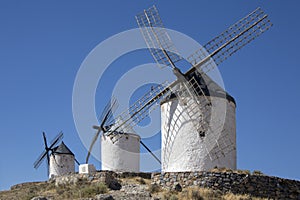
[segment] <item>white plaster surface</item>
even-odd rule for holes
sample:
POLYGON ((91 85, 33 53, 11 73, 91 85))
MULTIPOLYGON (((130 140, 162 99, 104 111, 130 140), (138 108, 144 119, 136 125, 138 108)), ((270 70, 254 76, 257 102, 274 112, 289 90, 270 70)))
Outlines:
POLYGON ((50 156, 49 169, 49 178, 51 178, 53 176, 59 176, 75 172, 75 167, 74 156, 69 154, 54 154, 56 155, 51 154, 50 156))
MULTIPOLYGON (((236 169, 236 127, 235 104, 224 98, 216 97, 210 97, 212 105, 205 108, 203 113, 206 121, 209 127, 205 134, 205 137, 200 137, 193 125, 194 124, 184 110, 187 110, 180 105, 177 99, 172 99, 163 103, 161 106, 161 112, 162 154, 162 172, 169 172, 208 170, 215 167, 224 167, 234 169, 236 169)), ((203 97, 198 97, 200 102, 203 97)))
POLYGON ((79 174, 87 174, 91 173, 96 172, 96 169, 94 165, 92 164, 80 164, 79 167, 79 174))
POLYGON ((102 134, 101 141, 101 156, 102 170, 125 171, 136 172, 140 172, 140 137, 136 134, 123 134, 121 138, 120 138, 113 144, 114 139, 109 138, 112 136, 103 136, 102 134))

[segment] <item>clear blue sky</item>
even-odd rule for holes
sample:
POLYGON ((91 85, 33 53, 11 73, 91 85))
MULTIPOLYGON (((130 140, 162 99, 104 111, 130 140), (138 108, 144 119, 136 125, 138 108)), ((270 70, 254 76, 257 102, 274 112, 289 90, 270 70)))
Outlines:
MULTIPOLYGON (((274 25, 271 30, 267 32, 219 66, 227 90, 237 101, 237 135, 238 169, 260 170, 266 174, 300 180, 299 142, 300 103, 300 63, 298 58, 300 42, 299 9, 300 3, 296 1, 260 1, 256 0, 246 1, 231 0, 225 1, 142 1, 138 0, 126 1, 22 1, 8 0, 0 2, 0 134, 0 190, 8 189, 12 185, 22 182, 46 180, 46 168, 44 164, 36 171, 32 164, 43 148, 41 132, 45 131, 51 140, 61 129, 65 135, 64 141, 76 155, 80 163, 85 161, 86 151, 77 134, 72 115, 72 90, 77 71, 87 54, 102 41, 116 33, 137 27, 134 15, 156 3, 166 27, 185 33, 203 45, 230 25, 260 5, 268 14, 274 25)), ((141 64, 152 59, 147 51, 145 57, 130 55, 130 59, 137 59, 141 64)), ((160 146, 157 138, 153 141, 148 141, 151 146, 160 146)), ((103 92, 100 85, 97 99, 102 99, 103 92)), ((91 160, 99 169, 100 165, 96 159, 91 160)), ((104 106, 99 102, 97 110, 104 106)), ((130 68, 130 61, 126 66, 130 68)))

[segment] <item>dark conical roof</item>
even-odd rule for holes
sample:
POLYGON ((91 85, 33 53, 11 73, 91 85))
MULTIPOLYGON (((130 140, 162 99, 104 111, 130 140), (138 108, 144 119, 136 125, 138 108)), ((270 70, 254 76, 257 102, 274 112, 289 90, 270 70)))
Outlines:
POLYGON ((53 153, 56 154, 65 154, 74 155, 71 151, 64 143, 63 141, 60 145, 54 148, 53 149, 53 153))
MULTIPOLYGON (((191 80, 189 79, 194 78, 197 82, 201 88, 203 92, 206 96, 211 96, 216 97, 225 98, 229 101, 233 102, 235 105, 236 103, 233 97, 230 95, 221 87, 207 75, 203 73, 204 74, 201 74, 197 71, 196 71, 186 76, 186 79, 191 80)), ((161 103, 163 103, 171 99, 177 98, 175 94, 173 92, 172 94, 164 99, 161 103)), ((203 95, 200 90, 198 94, 199 96, 203 95)))

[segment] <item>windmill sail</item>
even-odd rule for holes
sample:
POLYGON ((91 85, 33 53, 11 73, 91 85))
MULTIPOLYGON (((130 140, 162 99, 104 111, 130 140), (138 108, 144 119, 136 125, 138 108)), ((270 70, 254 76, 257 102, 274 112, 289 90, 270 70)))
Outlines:
POLYGON ((49 160, 50 162, 49 156, 49 152, 52 151, 53 151, 53 147, 59 143, 63 138, 63 133, 61 132, 51 141, 50 146, 48 146, 47 141, 46 135, 43 131, 43 137, 45 148, 45 150, 38 156, 37 160, 33 163, 35 169, 39 168, 39 167, 46 158, 47 158, 47 173, 49 173, 49 160))
POLYGON ((170 90, 167 86, 168 86, 168 82, 165 82, 161 84, 151 88, 151 90, 145 94, 139 99, 129 107, 129 109, 124 111, 119 115, 116 118, 116 123, 108 130, 103 134, 106 136, 115 135, 115 140, 113 141, 117 141, 121 136, 122 138, 122 133, 126 133, 130 128, 130 130, 139 123, 150 114, 151 111, 155 109, 158 102, 171 91, 170 90), (118 133, 119 134, 114 134, 114 133, 118 133))
MULTIPOLYGON (((180 92, 173 91, 177 96, 180 103, 185 106, 187 112, 191 119, 199 119, 199 121, 193 120, 198 133, 202 134, 208 127, 203 117, 202 111, 205 105, 209 102, 203 91, 195 91, 201 88, 199 85, 191 83, 196 81, 187 78, 197 70, 201 73, 206 73, 225 60, 271 27, 272 23, 268 20, 268 16, 259 8, 254 11, 230 27, 228 29, 205 45, 205 49, 200 49, 187 58, 193 67, 188 70, 184 75, 177 76, 178 79, 167 88, 173 88, 177 85, 176 89, 180 92), (199 101, 196 94, 200 94, 205 97, 206 101, 205 103, 199 101), (191 101, 188 103, 184 102, 187 98, 191 101)), ((169 66, 178 71, 174 63, 182 59, 178 54, 176 49, 164 27, 160 17, 156 8, 154 6, 135 17, 150 51, 156 62, 160 65, 169 66)), ((210 155, 210 159, 218 158, 219 154, 225 154, 228 149, 221 149, 218 143, 213 150, 208 152, 212 152, 214 156, 210 155)), ((207 144, 211 144, 217 142, 216 138, 209 137, 207 144)), ((230 147, 230 140, 229 145, 223 144, 222 147, 230 147)), ((225 140, 221 139, 219 141, 226 143, 225 140)), ((171 137, 175 139, 176 135, 171 137)))
POLYGON ((100 126, 93 126, 93 128, 97 130, 94 136, 90 145, 86 159, 86 163, 88 163, 88 161, 94 145, 100 135, 101 132, 105 132, 110 128, 112 123, 113 123, 113 114, 117 108, 118 106, 117 100, 114 98, 112 98, 107 104, 103 110, 103 111, 100 117, 99 116, 100 126))
MULTIPOLYGON (((219 64, 225 60, 244 46, 270 28, 272 25, 268 19, 266 14, 259 8, 254 11, 242 19, 205 45, 205 49, 201 49, 192 54, 188 59, 192 66, 184 75, 174 64, 182 59, 165 29, 155 6, 154 6, 135 17, 141 30, 142 34, 153 57, 160 67, 171 66, 178 79, 170 84, 164 83, 155 87, 130 106, 130 108, 119 115, 113 120, 102 120, 106 123, 102 122, 100 126, 93 126, 98 130, 94 138, 88 154, 89 155, 93 145, 102 130, 105 136, 113 137, 116 142, 122 135, 122 133, 126 133, 148 116, 149 114, 162 99, 171 93, 176 94, 180 104, 184 107, 190 118, 199 121, 194 121, 196 129, 200 136, 205 135, 205 130, 210 129, 206 121, 203 113, 204 107, 210 104, 210 100, 201 89, 201 86, 190 76, 196 71, 205 74, 219 64), (203 96, 205 100, 203 102, 198 99, 199 94, 203 96), (105 124, 108 126, 103 126, 105 124)), ((212 151, 214 156, 209 155, 211 159, 217 158, 221 154, 225 154, 227 149, 217 148, 231 145, 218 145, 212 151)), ((209 137, 208 145, 216 142, 216 138, 209 137)), ((103 119, 107 118, 111 119, 111 117, 104 117, 103 119)), ((225 144, 228 141, 222 140, 225 144)))
POLYGON ((179 54, 169 35, 165 29, 159 14, 155 6, 152 7, 137 15, 136 16, 136 20, 148 47, 153 57, 157 63, 161 68, 174 65, 175 62, 182 60, 182 58, 179 54))
POLYGON ((208 63, 213 61, 217 66, 240 49, 266 31, 273 25, 268 18, 268 15, 263 12, 261 8, 258 8, 231 26, 226 30, 222 33, 207 43, 204 47, 207 52, 204 52, 202 48, 198 50, 187 58, 193 66, 187 73, 187 74, 191 73, 197 69, 201 69, 205 73, 206 73, 213 69, 215 65, 209 65, 208 63))
MULTIPOLYGON (((176 62, 182 59, 182 57, 178 55, 176 48, 167 32, 164 27, 162 21, 158 12, 155 6, 153 6, 147 10, 140 14, 135 17, 146 42, 151 53, 158 64, 163 64, 166 66, 171 66, 175 75, 177 76, 177 80, 178 84, 174 91, 172 86, 168 86, 173 90, 172 92, 177 95, 178 99, 182 106, 186 108, 186 112, 193 117, 191 121, 195 121, 196 129, 198 133, 203 132, 203 130, 200 130, 199 124, 203 124, 205 122, 197 123, 199 118, 201 121, 202 112, 200 103, 197 99, 197 94, 194 87, 196 85, 191 85, 191 80, 187 79, 175 65, 175 61, 176 62), (186 103, 186 99, 189 99, 188 104, 186 103)), ((203 92, 202 94, 204 97, 205 95, 203 92)))

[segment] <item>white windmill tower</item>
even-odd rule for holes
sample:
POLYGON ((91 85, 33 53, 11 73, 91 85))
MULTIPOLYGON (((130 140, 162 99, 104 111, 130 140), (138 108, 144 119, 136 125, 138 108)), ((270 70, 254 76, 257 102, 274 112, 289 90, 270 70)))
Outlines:
MULTIPOLYGON (((170 84, 163 83, 154 87, 132 105, 113 120, 107 120, 112 113, 111 109, 103 115, 100 126, 94 126, 97 132, 92 141, 86 161, 87 163, 92 147, 102 132, 102 145, 108 142, 113 145, 119 142, 125 145, 115 145, 126 149, 131 143, 124 144, 122 140, 132 128, 144 119, 161 102, 162 128, 162 171, 183 171, 206 170, 216 166, 236 169, 236 157, 235 100, 205 74, 241 48, 267 30, 272 26, 271 22, 267 19, 267 15, 259 8, 242 19, 204 46, 206 48, 196 51, 190 58, 191 67, 186 73, 182 73, 175 63, 183 59, 177 52, 169 36, 164 28, 156 8, 154 6, 135 17, 151 53, 158 64, 171 67, 177 80, 170 84), (225 118, 220 118, 225 113, 225 118), (225 111, 220 109, 226 107, 225 111)), ((104 168, 113 170, 124 169, 120 161, 123 155, 112 156, 113 148, 109 149, 103 156, 110 155, 106 163, 119 163, 112 168, 104 168)), ((151 153, 157 161, 161 162, 140 139, 141 144, 151 153)))
POLYGON ((177 77, 176 81, 167 87, 173 92, 161 101, 161 115, 162 121, 161 125, 162 143, 162 171, 166 172, 177 171, 184 171, 207 170, 216 166, 236 169, 236 139, 235 100, 205 74, 219 64, 245 45, 270 28, 272 25, 268 19, 266 14, 259 8, 254 11, 230 27, 221 34, 206 44, 203 49, 200 49, 193 54, 188 59, 192 66, 184 75, 175 65, 175 63, 182 60, 164 27, 155 5, 142 13, 136 16, 137 22, 152 55, 159 66, 170 66, 177 77))
POLYGON ((53 177, 54 176, 59 176, 75 172, 75 161, 78 165, 79 164, 74 155, 68 147, 62 142, 60 145, 56 146, 62 139, 63 137, 63 133, 61 132, 53 139, 49 146, 48 147, 46 136, 44 132, 43 133, 43 137, 44 141, 45 149, 40 155, 34 164, 34 168, 38 168, 46 157, 47 159, 47 171, 49 178, 53 177))
MULTIPOLYGON (((121 129, 113 131, 113 135, 118 134, 125 135, 118 140, 111 136, 105 136, 103 133, 101 136, 101 158, 102 170, 122 171, 139 172, 140 170, 140 136, 134 133, 133 129, 129 127, 124 127, 121 129)), ((117 101, 113 98, 106 106, 103 111, 99 119, 101 123, 100 126, 93 126, 94 129, 98 129, 93 139, 89 149, 88 154, 86 158, 86 163, 88 163, 91 151, 101 132, 105 133, 114 128, 121 125, 122 121, 120 119, 116 121, 112 119, 113 113, 117 107, 117 101)))
POLYGON ((51 154, 50 154, 49 173, 49 178, 56 176, 59 176, 75 172, 75 161, 77 162, 75 158, 75 156, 69 148, 63 142, 58 146, 54 147, 51 154))

